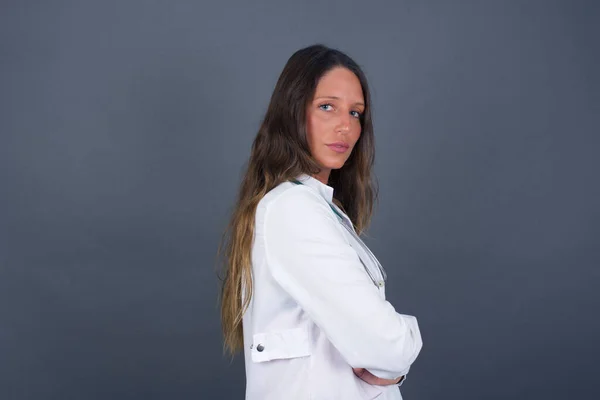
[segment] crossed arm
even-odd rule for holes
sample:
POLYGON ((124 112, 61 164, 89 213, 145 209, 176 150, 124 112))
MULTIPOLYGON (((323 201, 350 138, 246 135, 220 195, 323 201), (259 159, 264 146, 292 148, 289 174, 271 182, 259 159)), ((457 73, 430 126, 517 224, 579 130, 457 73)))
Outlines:
POLYGON ((400 383, 421 350, 422 342, 416 317, 397 313, 393 306, 380 296, 379 292, 365 273, 357 253, 345 240, 328 205, 304 187, 297 186, 280 195, 270 206, 265 215, 264 223, 265 241, 265 253, 272 276, 320 328, 353 369, 356 376, 368 383, 376 385, 391 385, 400 383))

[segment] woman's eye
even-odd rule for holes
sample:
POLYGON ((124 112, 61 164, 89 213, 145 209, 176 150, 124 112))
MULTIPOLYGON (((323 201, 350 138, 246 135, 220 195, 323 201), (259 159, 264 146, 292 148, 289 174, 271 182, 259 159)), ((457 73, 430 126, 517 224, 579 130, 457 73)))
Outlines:
POLYGON ((320 108, 326 111, 330 111, 332 107, 332 105, 330 104, 324 104, 319 106, 320 108), (329 109, 326 108, 329 107, 329 109))
POLYGON ((362 114, 360 112, 356 111, 353 111, 351 112, 354 117, 356 118, 360 118, 362 114))

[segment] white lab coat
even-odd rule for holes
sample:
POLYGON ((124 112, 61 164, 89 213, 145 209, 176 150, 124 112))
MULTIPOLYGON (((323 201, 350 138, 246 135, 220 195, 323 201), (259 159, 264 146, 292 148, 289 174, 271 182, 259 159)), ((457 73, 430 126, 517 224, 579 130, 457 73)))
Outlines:
MULTIPOLYGON (((376 286, 365 270, 365 265, 382 282, 380 271, 351 234, 343 227, 331 208, 333 188, 304 173, 298 179, 303 185, 284 182, 266 194, 257 207, 252 252, 253 294, 250 305, 243 318, 247 400, 361 400, 365 399, 394 400, 402 399, 398 385, 382 386, 370 385, 355 376, 351 368, 365 368, 378 377, 392 379, 406 375, 421 350, 422 341, 416 317, 397 313, 385 297, 384 286, 376 286)), ((347 223, 352 223, 341 210, 335 206, 347 223)))

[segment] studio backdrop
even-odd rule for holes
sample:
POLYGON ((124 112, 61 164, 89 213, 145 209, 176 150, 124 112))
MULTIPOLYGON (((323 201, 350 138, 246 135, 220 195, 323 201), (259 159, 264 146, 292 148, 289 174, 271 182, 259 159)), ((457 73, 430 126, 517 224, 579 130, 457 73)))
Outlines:
POLYGON ((366 241, 388 271, 387 296, 399 312, 417 316, 425 345, 401 389, 405 400, 600 399, 598 381, 600 281, 599 88, 599 4, 593 1, 221 1, 4 1, 0 7, 0 400, 243 399, 245 383, 243 357, 224 357, 217 300, 216 249, 230 214, 248 155, 279 73, 293 51, 318 42, 347 52, 365 69, 373 94, 379 203, 366 241))

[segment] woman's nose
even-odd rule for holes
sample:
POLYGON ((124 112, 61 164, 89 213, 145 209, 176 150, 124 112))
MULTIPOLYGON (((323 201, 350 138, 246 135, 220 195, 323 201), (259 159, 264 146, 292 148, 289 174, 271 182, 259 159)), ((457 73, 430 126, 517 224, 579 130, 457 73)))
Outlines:
POLYGON ((348 115, 341 115, 339 119, 336 131, 339 132, 348 132, 350 129, 350 116, 348 115))

